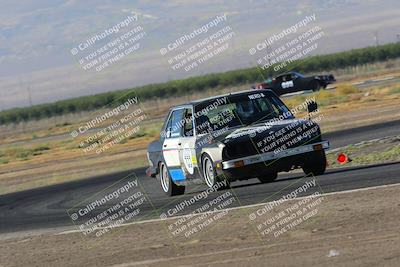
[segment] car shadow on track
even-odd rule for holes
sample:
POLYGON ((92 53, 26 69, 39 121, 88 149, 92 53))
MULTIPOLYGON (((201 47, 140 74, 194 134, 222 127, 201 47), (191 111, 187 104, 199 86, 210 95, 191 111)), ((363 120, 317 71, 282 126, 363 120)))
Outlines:
MULTIPOLYGON (((283 177, 279 178, 273 182, 263 184, 256 179, 257 178, 251 179, 248 180, 253 182, 250 183, 241 184, 235 185, 231 185, 231 189, 247 188, 248 187, 264 185, 276 185, 277 183, 294 180, 300 179, 306 177, 304 174, 298 173, 289 174, 282 174, 290 177, 283 177)), ((359 170, 388 166, 400 164, 400 160, 395 162, 391 162, 374 164, 362 166, 342 167, 343 168, 328 169, 325 174, 316 177, 321 177, 326 176, 332 174, 349 172, 359 170)), ((202 190, 192 191, 187 193, 187 195, 192 195, 197 194, 203 192, 202 190)), ((227 190, 229 189, 224 189, 227 190)))

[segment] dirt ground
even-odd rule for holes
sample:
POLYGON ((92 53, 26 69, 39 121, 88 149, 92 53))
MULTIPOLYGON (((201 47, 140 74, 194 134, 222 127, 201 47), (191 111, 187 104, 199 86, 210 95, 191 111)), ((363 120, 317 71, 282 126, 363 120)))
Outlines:
MULTIPOLYGON (((130 140, 135 143, 128 142, 117 147, 115 151, 105 152, 101 158, 96 155, 87 155, 78 149, 70 150, 60 147, 56 144, 51 150, 47 151, 42 155, 33 157, 27 160, 20 160, 12 161, 6 164, 0 164, 0 194, 24 190, 37 187, 61 183, 67 181, 71 181, 98 175, 109 174, 115 172, 128 170, 133 168, 142 167, 147 165, 146 152, 145 148, 152 138, 150 137, 143 137, 148 139, 130 140)), ((400 94, 395 94, 379 101, 369 101, 367 96, 364 102, 335 104, 322 108, 321 112, 324 116, 320 123, 323 133, 331 132, 336 130, 345 129, 400 119, 400 114, 398 111, 400 94)), ((306 116, 300 114, 299 117, 306 116)))
MULTIPOLYGON (((41 233, 33 235, 8 238, 0 237, 0 266, 313 266, 399 266, 400 260, 400 184, 388 186, 315 196, 309 204, 314 203, 313 216, 302 217, 304 220, 287 231, 275 236, 276 232, 264 236, 258 229, 258 219, 266 219, 260 215, 255 221, 250 221, 251 215, 263 208, 264 204, 245 208, 235 209, 221 215, 214 214, 218 219, 193 236, 174 238, 168 230, 173 220, 157 221, 118 227, 99 237, 88 237, 79 232, 51 234, 41 233)), ((307 197, 283 202, 267 215, 272 218, 282 210, 304 203, 307 197)))

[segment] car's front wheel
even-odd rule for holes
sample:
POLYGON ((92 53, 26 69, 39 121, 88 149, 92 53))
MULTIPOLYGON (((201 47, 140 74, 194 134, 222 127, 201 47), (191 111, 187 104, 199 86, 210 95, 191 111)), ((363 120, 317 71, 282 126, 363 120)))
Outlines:
POLYGON ((181 195, 184 194, 185 190, 185 186, 180 186, 175 184, 171 178, 169 174, 168 168, 164 162, 161 162, 159 171, 161 186, 164 192, 169 196, 181 195))
POLYGON ((257 177, 260 182, 263 183, 267 183, 272 182, 277 179, 278 175, 278 173, 274 172, 276 173, 267 174, 269 175, 264 175, 257 177))
POLYGON ((311 85, 312 90, 315 92, 320 90, 321 88, 321 84, 316 80, 314 80, 311 85))
POLYGON ((315 176, 324 174, 327 166, 326 156, 324 150, 319 150, 321 151, 316 151, 311 154, 309 162, 306 162, 302 168, 305 174, 307 175, 311 174, 315 176))
POLYGON ((217 186, 217 189, 224 189, 229 188, 230 184, 228 180, 219 178, 215 169, 214 164, 210 156, 206 154, 205 154, 202 159, 202 167, 203 175, 206 185, 211 188, 217 186))

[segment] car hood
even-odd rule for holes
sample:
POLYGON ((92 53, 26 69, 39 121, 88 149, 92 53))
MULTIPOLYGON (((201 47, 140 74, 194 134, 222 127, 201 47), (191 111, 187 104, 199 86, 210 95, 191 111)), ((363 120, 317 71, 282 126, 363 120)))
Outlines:
POLYGON ((289 119, 266 123, 261 123, 254 125, 233 129, 230 129, 222 133, 213 140, 218 141, 225 145, 226 155, 229 158, 233 158, 252 155, 262 153, 300 146, 309 143, 319 142, 321 139, 319 126, 315 123, 309 120, 293 119, 289 119))
POLYGON ((218 139, 224 142, 229 142, 240 139, 249 137, 253 138, 272 134, 276 132, 286 128, 297 123, 301 125, 305 124, 308 121, 297 119, 289 119, 287 120, 282 120, 266 123, 260 123, 252 125, 244 126, 243 127, 230 129, 224 132, 223 134, 219 135, 218 139))

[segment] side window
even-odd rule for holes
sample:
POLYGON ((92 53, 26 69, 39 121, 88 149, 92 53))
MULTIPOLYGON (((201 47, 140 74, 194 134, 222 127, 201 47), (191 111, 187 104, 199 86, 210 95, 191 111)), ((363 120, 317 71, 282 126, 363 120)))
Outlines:
POLYGON ((183 132, 183 136, 188 137, 193 136, 194 134, 193 132, 194 126, 193 122, 192 109, 188 108, 189 109, 185 109, 184 114, 184 123, 183 132))
POLYGON ((267 101, 262 100, 264 99, 257 99, 256 101, 262 113, 263 112, 267 114, 269 114, 273 112, 273 108, 271 107, 269 102, 267 101))
POLYGON ((165 136, 162 136, 166 138, 167 138, 171 136, 171 127, 172 115, 171 117, 169 113, 168 116, 168 121, 165 122, 163 128, 161 129, 164 129, 165 136))
POLYGON ((166 131, 167 133, 167 138, 175 138, 180 136, 181 131, 183 123, 182 121, 183 115, 183 109, 178 109, 180 110, 174 110, 171 115, 170 118, 169 123, 168 121, 166 131))

